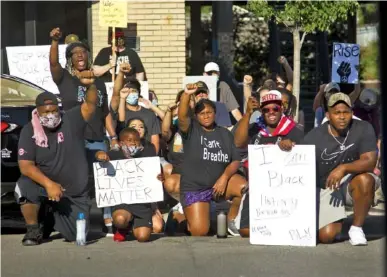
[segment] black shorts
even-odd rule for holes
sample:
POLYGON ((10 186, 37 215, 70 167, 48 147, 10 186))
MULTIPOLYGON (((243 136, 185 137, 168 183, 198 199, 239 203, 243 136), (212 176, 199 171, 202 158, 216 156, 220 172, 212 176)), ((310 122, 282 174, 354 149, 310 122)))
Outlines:
POLYGON ((175 164, 177 165, 173 165, 173 168, 171 174, 177 174, 181 175, 182 173, 182 164, 175 164))
MULTIPOLYGON (((86 233, 89 229, 89 224, 91 204, 90 198, 86 195, 82 196, 63 196, 59 202, 48 201, 52 209, 55 222, 54 229, 62 234, 65 239, 69 241, 76 241, 76 222, 79 213, 83 213, 86 220, 86 233)), ((26 203, 31 203, 39 205, 45 200, 47 199, 47 195, 46 190, 27 177, 21 176, 18 181, 15 188, 15 196, 17 203, 22 205, 26 203)))
POLYGON ((133 224, 133 229, 135 229, 141 227, 147 227, 151 228, 153 227, 152 218, 153 213, 152 206, 149 202, 149 204, 120 204, 113 207, 112 208, 112 213, 114 218, 114 212, 118 210, 124 210, 128 212, 133 216, 132 220, 133 224))
POLYGON ((237 229, 242 229, 249 228, 249 191, 247 191, 246 194, 243 195, 240 206, 239 211, 237 216, 239 223, 239 225, 237 221, 236 224, 238 226, 240 227, 237 229))

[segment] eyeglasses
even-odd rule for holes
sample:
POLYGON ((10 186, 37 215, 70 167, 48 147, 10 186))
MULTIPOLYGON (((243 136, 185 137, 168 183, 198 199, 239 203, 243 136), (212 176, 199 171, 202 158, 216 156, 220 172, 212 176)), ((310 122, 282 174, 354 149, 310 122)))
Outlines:
POLYGON ((275 106, 272 108, 262 108, 262 113, 278 112, 280 111, 280 106, 275 106))

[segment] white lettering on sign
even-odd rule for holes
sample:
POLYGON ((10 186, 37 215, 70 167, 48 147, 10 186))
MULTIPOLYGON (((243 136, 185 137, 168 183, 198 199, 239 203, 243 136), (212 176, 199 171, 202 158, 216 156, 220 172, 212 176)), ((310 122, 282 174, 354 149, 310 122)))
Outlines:
POLYGON ((333 43, 332 66, 332 82, 340 83, 357 84, 359 81, 359 63, 360 49, 360 45, 356 44, 338 43, 333 43))
POLYGON ((248 151, 249 161, 249 186, 250 200, 249 204, 250 218, 250 244, 275 245, 316 246, 316 180, 315 157, 315 146, 303 145, 297 145, 289 152, 281 151, 277 145, 249 145, 248 151))
MULTIPOLYGON (((28 46, 6 47, 8 64, 10 75, 12 75, 21 78, 39 86, 53 93, 60 93, 55 83, 53 82, 50 70, 49 57, 50 45, 45 45, 43 46, 28 46)), ((59 62, 64 69, 66 64, 65 53, 66 45, 59 45, 59 62)))
POLYGON ((157 175, 161 173, 159 157, 151 157, 147 158, 140 158, 112 161, 104 163, 97 162, 93 164, 97 207, 103 207, 114 206, 120 204, 152 203, 162 201, 164 196, 162 184, 157 178, 157 175))

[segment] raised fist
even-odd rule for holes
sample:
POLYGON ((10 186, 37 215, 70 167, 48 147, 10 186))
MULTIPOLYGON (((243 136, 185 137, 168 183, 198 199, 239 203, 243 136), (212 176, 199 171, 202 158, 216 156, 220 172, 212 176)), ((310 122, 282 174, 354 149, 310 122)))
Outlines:
POLYGON ((340 77, 340 83, 348 83, 348 77, 350 76, 351 72, 351 64, 347 62, 343 61, 342 61, 338 69, 337 68, 337 73, 340 77))
POLYGON ((62 37, 62 33, 60 29, 61 28, 56 27, 58 28, 54 28, 50 33, 50 38, 53 40, 57 41, 62 37))

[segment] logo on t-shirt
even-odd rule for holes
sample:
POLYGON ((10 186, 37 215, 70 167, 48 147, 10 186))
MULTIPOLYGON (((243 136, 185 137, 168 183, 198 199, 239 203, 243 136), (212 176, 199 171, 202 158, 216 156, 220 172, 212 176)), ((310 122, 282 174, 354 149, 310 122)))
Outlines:
POLYGON ((174 137, 173 146, 173 152, 177 153, 181 153, 185 152, 183 150, 183 144, 181 136, 179 133, 176 133, 174 137))
MULTIPOLYGON (((120 73, 119 72, 120 66, 122 63, 129 63, 129 57, 127 56, 119 56, 117 59, 116 65, 117 63, 116 70, 116 74, 120 73)), ((111 72, 112 74, 112 69, 111 72)), ((110 57, 111 59, 111 56, 110 57)))
POLYGON ((28 153, 22 148, 21 147, 18 151, 19 156, 22 156, 26 153, 28 153))
MULTIPOLYGON (((77 101, 83 103, 85 100, 87 88, 83 86, 78 86, 78 94, 77 101)), ((97 93, 98 95, 98 99, 97 106, 100 107, 102 106, 103 102, 103 95, 99 89, 97 93)))
POLYGON ((342 149, 342 150, 328 154, 330 153, 327 153, 327 148, 325 148, 321 155, 321 159, 327 161, 333 160, 334 159, 339 156, 339 155, 343 153, 353 146, 354 146, 354 142, 353 144, 351 144, 342 149))
POLYGON ((63 132, 59 132, 58 135, 58 143, 60 143, 64 141, 64 137, 63 132))
POLYGON ((205 160, 215 162, 229 163, 230 161, 228 154, 223 153, 222 147, 221 147, 220 143, 216 140, 209 140, 205 137, 201 135, 201 144, 203 147, 203 160, 205 160))

